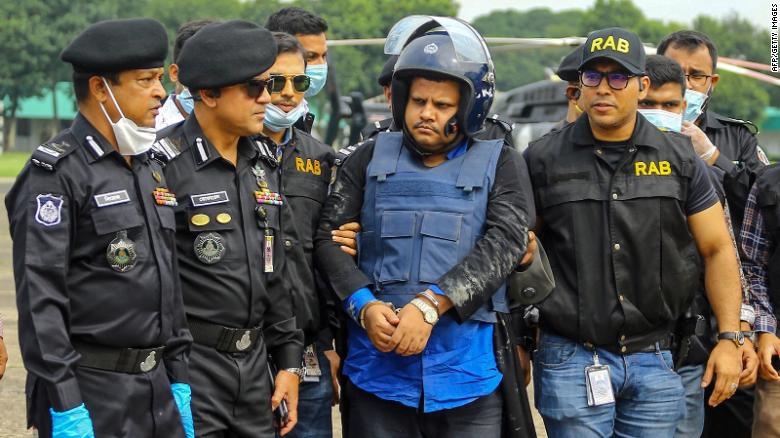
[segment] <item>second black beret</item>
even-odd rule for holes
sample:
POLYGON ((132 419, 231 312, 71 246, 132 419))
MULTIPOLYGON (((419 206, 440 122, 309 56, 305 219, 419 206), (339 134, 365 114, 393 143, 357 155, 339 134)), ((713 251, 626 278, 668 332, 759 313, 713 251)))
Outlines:
POLYGON ((276 43, 270 31, 254 23, 242 19, 208 24, 185 42, 178 60, 180 83, 192 89, 213 89, 237 84, 248 80, 267 70, 274 64, 277 53, 276 43))

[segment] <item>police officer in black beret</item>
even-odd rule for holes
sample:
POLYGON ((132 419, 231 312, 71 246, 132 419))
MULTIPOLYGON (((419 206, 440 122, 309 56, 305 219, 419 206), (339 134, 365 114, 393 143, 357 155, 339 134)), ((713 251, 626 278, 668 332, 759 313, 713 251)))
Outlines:
POLYGON ((301 368, 303 334, 296 326, 291 295, 283 279, 286 252, 281 232, 281 211, 290 207, 280 193, 276 151, 252 137, 262 132, 269 96, 269 67, 274 64, 278 48, 270 32, 252 22, 237 20, 210 24, 201 29, 184 44, 178 61, 180 82, 191 90, 196 105, 189 119, 160 131, 156 148, 170 160, 165 169, 171 190, 178 195, 179 204, 175 209, 179 263, 187 318, 194 340, 190 364, 195 424, 199 437, 274 437, 272 406, 277 408, 284 397, 288 403, 289 415, 280 415, 280 433, 288 433, 296 423, 298 390, 301 368), (269 361, 280 371, 269 376, 269 361))
POLYGON ((672 436, 684 406, 684 391, 679 376, 673 372, 668 340, 678 317, 685 311, 695 294, 703 258, 707 294, 721 329, 720 341, 711 354, 702 384, 706 386, 718 376, 710 403, 719 404, 735 392, 740 378, 742 333, 738 330, 741 289, 734 249, 723 216, 723 210, 708 180, 706 164, 697 157, 687 136, 658 130, 637 111, 638 100, 645 97, 650 82, 645 73, 645 52, 637 35, 616 27, 591 32, 583 48, 583 59, 579 68, 582 93, 580 104, 586 114, 573 123, 530 144, 526 154, 536 197, 540 239, 544 242, 557 285, 554 293, 541 304, 541 335, 533 369, 538 407, 550 436, 602 435, 639 436, 672 436))
POLYGON ((155 138, 154 119, 165 95, 161 81, 168 37, 162 24, 150 18, 99 22, 86 28, 61 54, 61 59, 74 67, 73 81, 79 112, 71 127, 37 148, 6 198, 12 236, 21 350, 27 371, 28 424, 37 428, 40 437, 185 437, 193 437, 187 366, 191 337, 186 325, 175 255, 174 222, 175 197, 150 149, 155 138))

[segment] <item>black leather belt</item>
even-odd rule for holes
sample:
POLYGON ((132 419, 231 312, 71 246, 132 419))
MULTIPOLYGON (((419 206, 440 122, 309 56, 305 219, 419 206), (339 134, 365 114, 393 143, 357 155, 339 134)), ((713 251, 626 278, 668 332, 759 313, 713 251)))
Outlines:
POLYGON ((110 347, 81 342, 73 342, 74 349, 82 356, 78 363, 79 366, 99 369, 109 371, 131 374, 147 373, 157 368, 158 364, 162 361, 165 347, 157 347, 142 349, 114 347, 110 347))
POLYGON ((219 351, 231 353, 246 352, 251 351, 262 337, 262 330, 260 327, 250 328, 231 328, 195 319, 188 319, 188 324, 193 338, 196 343, 214 348, 219 351))
MULTIPOLYGON (((597 348, 601 348, 615 354, 629 354, 647 352, 655 352, 658 350, 667 350, 671 348, 671 336, 666 336, 655 342, 653 342, 644 347, 638 348, 629 348, 625 351, 621 351, 620 347, 609 345, 611 346, 600 346, 597 348)), ((594 347, 590 344, 586 343, 585 345, 588 349, 594 347)))

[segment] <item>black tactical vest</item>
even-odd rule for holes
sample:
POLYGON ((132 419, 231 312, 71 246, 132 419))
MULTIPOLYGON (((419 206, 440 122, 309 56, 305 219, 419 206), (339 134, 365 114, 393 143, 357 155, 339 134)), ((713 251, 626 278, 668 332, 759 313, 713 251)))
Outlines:
POLYGON ((618 165, 614 168, 605 161, 604 152, 592 135, 587 117, 580 117, 577 121, 534 142, 529 147, 527 158, 535 193, 537 209, 543 225, 540 236, 546 248, 557 284, 556 289, 540 306, 542 327, 567 337, 624 353, 640 350, 665 337, 672 329, 677 319, 689 306, 700 279, 700 257, 688 228, 685 206, 696 159, 690 140, 678 134, 661 132, 639 114, 635 130, 618 165))

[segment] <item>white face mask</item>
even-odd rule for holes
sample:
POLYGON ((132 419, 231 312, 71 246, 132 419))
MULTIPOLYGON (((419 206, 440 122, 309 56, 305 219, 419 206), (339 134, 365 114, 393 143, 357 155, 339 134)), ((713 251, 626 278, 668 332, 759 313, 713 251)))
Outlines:
POLYGON ((147 152, 152 146, 156 139, 156 130, 153 128, 140 127, 133 121, 125 117, 114 96, 109 85, 105 78, 102 78, 105 85, 112 100, 120 115, 120 118, 115 124, 111 119, 101 101, 100 107, 111 126, 116 139, 120 154, 126 156, 136 155, 147 152))
POLYGON ((264 127, 265 127, 274 132, 280 132, 290 127, 305 114, 306 110, 303 100, 298 106, 286 113, 284 111, 272 104, 267 104, 264 122, 264 127))

